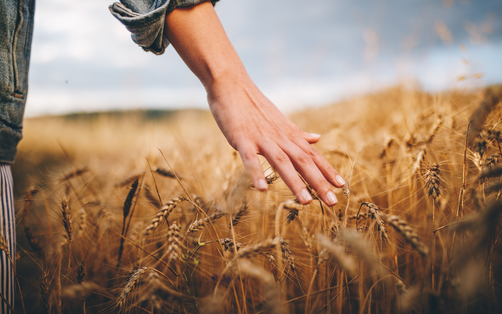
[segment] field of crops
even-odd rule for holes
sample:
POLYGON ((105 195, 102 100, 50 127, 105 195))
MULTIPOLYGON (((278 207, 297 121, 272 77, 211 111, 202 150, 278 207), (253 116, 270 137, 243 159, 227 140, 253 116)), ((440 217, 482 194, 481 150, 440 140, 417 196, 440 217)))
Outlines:
POLYGON ((18 253, 16 257, 19 286, 15 312, 38 313, 485 313, 502 313, 501 176, 501 87, 466 92, 452 91, 433 95, 415 89, 398 87, 350 99, 325 108, 313 108, 290 116, 305 131, 323 134, 316 147, 349 183, 342 189, 334 189, 340 203, 330 208, 317 199, 303 207, 263 158, 262 165, 270 185, 267 193, 253 189, 239 157, 225 141, 208 111, 106 113, 28 119, 13 173, 16 187, 18 253))

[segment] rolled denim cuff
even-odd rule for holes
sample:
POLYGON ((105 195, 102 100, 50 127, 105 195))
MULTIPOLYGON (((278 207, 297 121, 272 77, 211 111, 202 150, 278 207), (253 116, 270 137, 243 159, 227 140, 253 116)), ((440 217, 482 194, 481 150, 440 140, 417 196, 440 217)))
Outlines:
MULTIPOLYGON (((109 7, 111 12, 131 33, 132 40, 146 51, 150 51, 157 55, 163 54, 169 43, 165 34, 165 18, 168 13, 177 8, 193 6, 209 0, 120 0, 120 3, 116 2, 109 7)), ((214 5, 218 0, 210 0, 214 5)))

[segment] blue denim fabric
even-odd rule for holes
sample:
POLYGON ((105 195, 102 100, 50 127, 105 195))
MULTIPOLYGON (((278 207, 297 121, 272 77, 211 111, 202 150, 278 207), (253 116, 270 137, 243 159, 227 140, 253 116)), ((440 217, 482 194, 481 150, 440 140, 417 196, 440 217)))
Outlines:
MULTIPOLYGON (((35 0, 0 0, 0 163, 13 163, 17 150, 17 145, 22 137, 23 118, 28 90, 28 74, 33 28, 35 0)), ((115 3, 109 8, 113 15, 123 23, 132 34, 132 39, 146 51, 151 51, 156 54, 162 54, 169 43, 164 34, 165 16, 174 9, 198 4, 208 0, 121 0, 121 3, 115 3)), ((214 4, 219 0, 210 0, 214 4)))
POLYGON ((0 0, 0 162, 5 162, 9 163, 13 162, 17 149, 17 145, 22 137, 22 125, 27 92, 28 88, 27 84, 32 35, 35 0, 0 0))
MULTIPOLYGON (((121 4, 117 2, 109 7, 111 12, 131 33, 132 40, 146 51, 152 52, 158 55, 163 54, 169 43, 164 33, 165 19, 166 15, 174 9, 196 5, 209 0, 120 0, 121 4)), ((214 6, 218 0, 211 0, 214 6)))

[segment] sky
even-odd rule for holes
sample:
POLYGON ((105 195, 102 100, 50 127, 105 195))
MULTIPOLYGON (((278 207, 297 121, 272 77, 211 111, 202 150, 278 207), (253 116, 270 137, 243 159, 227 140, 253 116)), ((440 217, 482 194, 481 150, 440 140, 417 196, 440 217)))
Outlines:
MULTIPOLYGON (((397 84, 412 83, 431 92, 444 90, 473 88, 502 82, 502 0, 233 0, 221 0, 215 8, 230 39, 255 83, 283 112, 290 112, 314 106, 326 105, 362 93, 371 92, 397 84)), ((162 57, 145 52, 133 43, 127 30, 109 13, 108 6, 113 2, 108 0, 37 0, 36 16, 31 59, 26 116, 109 110, 153 108, 158 109, 207 108, 204 88, 170 46, 162 57)))

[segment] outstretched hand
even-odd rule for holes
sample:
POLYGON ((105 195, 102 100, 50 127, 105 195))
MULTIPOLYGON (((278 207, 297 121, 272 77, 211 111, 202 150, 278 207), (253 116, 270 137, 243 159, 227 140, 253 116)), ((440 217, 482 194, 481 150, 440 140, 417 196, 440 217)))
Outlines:
POLYGON ((313 199, 297 172, 307 181, 325 203, 331 206, 337 203, 336 197, 332 190, 330 183, 340 188, 346 183, 338 173, 311 144, 319 141, 320 135, 308 133, 303 131, 284 116, 261 92, 247 76, 239 80, 230 79, 217 82, 207 88, 209 105, 215 119, 231 146, 239 152, 245 166, 250 172, 254 187, 262 191, 267 190, 267 184, 257 154, 263 155, 279 174, 301 203, 308 203, 313 199))
POLYGON ((261 191, 268 189, 257 155, 263 155, 279 174, 301 203, 306 204, 313 200, 299 174, 303 177, 325 203, 331 206, 337 204, 337 199, 330 186, 342 187, 345 183, 338 173, 310 143, 316 143, 321 136, 304 132, 289 120, 262 94, 249 77, 241 61, 230 42, 212 6, 208 1, 194 6, 175 10, 166 17, 166 35, 184 61, 206 88, 210 109, 220 128, 230 144, 239 152, 245 166, 249 170, 254 186, 261 191))

